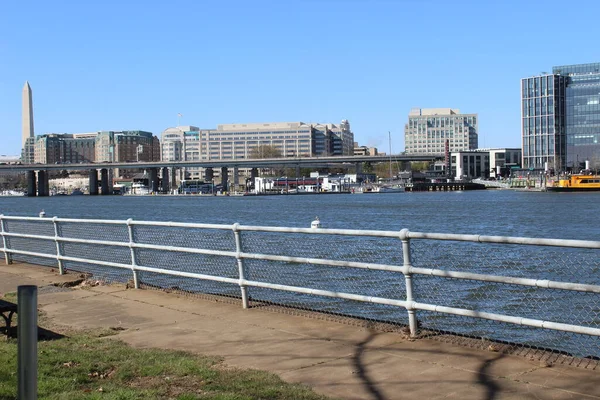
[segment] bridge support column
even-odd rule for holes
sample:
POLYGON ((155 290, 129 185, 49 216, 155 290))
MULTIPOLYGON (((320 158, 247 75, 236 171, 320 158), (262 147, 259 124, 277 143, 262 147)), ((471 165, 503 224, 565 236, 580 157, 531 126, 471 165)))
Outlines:
POLYGON ((251 178, 254 179, 254 178, 258 177, 258 168, 252 168, 251 171, 251 178))
POLYGON ((167 167, 163 167, 162 170, 162 192, 168 194, 170 191, 169 169, 168 167, 167 167))
POLYGON ((354 165, 356 165, 356 172, 357 176, 358 174, 362 174, 362 170, 363 164, 362 162, 358 162, 354 165))
POLYGON ((101 182, 101 195, 106 195, 110 194, 109 191, 108 173, 108 169, 104 168, 100 170, 101 182))
POLYGON ((156 193, 158 191, 159 185, 158 171, 157 168, 151 168, 149 169, 150 173, 150 177, 149 188, 152 193, 156 193))
POLYGON ((205 169, 205 181, 208 182, 212 182, 212 181, 214 178, 214 173, 213 168, 209 168, 211 167, 205 169))
POLYGON ((89 194, 92 195, 98 195, 98 173, 96 169, 91 169, 89 172, 89 194))
POLYGON ((43 170, 39 170, 37 173, 37 182, 38 196, 40 197, 44 197, 49 195, 48 184, 48 175, 47 171, 43 170))
POLYGON ((228 180, 228 168, 226 167, 221 167, 221 183, 223 187, 223 192, 229 191, 228 180))
POLYGON ((295 176, 296 178, 300 177, 300 165, 298 165, 300 164, 296 165, 295 170, 295 176))
POLYGON ((239 169, 238 167, 234 167, 233 170, 233 177, 232 175, 233 183, 233 191, 236 192, 237 192, 239 185, 239 169))
POLYGON ((36 175, 35 171, 27 171, 27 196, 30 197, 35 197, 37 192, 36 181, 36 175))
POLYGON ((170 183, 170 187, 172 188, 176 188, 177 186, 177 175, 178 171, 176 167, 171 167, 169 171, 170 183))

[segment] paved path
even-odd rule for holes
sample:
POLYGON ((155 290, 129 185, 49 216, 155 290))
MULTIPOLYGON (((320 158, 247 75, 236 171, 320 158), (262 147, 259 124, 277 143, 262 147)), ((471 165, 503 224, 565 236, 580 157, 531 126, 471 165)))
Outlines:
POLYGON ((58 290, 50 284, 74 279, 74 275, 59 276, 51 269, 15 263, 9 266, 0 265, 0 294, 15 291, 18 285, 33 284, 40 286, 39 297, 40 308, 57 323, 79 328, 120 327, 125 329, 116 336, 136 347, 160 347, 193 351, 201 354, 222 356, 229 365, 266 370, 279 374, 285 381, 306 383, 319 393, 344 399, 600 399, 600 371, 564 366, 547 367, 520 357, 468 349, 427 339, 411 341, 399 334, 375 332, 334 322, 266 311, 260 308, 243 310, 240 305, 183 297, 158 291, 127 289, 121 285, 58 290))

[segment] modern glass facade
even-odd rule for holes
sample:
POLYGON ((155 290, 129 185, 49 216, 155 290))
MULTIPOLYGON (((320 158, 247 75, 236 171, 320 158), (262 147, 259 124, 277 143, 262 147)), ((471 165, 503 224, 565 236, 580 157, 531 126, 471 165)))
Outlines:
POLYGON ((521 79, 522 117, 522 132, 523 168, 531 168, 540 169, 553 168, 558 171, 565 166, 566 143, 565 132, 565 102, 566 78, 557 74, 548 74, 540 76, 521 79))
POLYGON ((566 153, 567 157, 566 162, 567 167, 571 167, 575 170, 582 168, 586 160, 590 161, 590 168, 600 168, 600 63, 559 66, 553 68, 553 73, 561 75, 567 79, 566 94, 566 153))
POLYGON ((584 161, 590 161, 590 168, 600 168, 600 63, 570 65, 553 67, 552 74, 521 79, 523 168, 553 169, 558 172, 568 170, 577 171, 584 167, 584 161))

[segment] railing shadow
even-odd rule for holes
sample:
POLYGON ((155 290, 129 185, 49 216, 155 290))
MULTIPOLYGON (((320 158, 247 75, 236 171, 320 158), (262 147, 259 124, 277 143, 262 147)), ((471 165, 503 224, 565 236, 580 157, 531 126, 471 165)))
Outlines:
POLYGON ((370 378, 362 359, 364 354, 366 345, 370 342, 376 337, 377 333, 370 329, 369 330, 369 335, 362 341, 357 344, 352 360, 353 364, 357 371, 358 377, 363 381, 363 385, 368 392, 372 395, 374 399, 379 400, 385 400, 385 397, 381 391, 377 387, 373 380, 370 378))

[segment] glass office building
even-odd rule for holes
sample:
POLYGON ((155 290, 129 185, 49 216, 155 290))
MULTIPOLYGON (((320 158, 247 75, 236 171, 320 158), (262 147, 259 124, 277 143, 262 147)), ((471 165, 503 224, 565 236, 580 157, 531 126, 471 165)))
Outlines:
POLYGON ((548 169, 562 170, 565 164, 566 147, 565 128, 565 100, 566 78, 557 74, 548 74, 540 76, 521 79, 522 117, 522 132, 523 168, 548 169))
POLYGON ((590 168, 600 168, 600 63, 585 64, 560 66, 553 67, 553 73, 558 74, 566 78, 566 137, 567 141, 566 150, 566 167, 571 167, 575 170, 583 168, 586 160, 590 162, 590 168))
POLYGON ((521 79, 523 167, 559 171, 572 170, 576 171, 582 168, 586 159, 592 168, 600 168, 600 63, 553 67, 552 73, 521 79))

